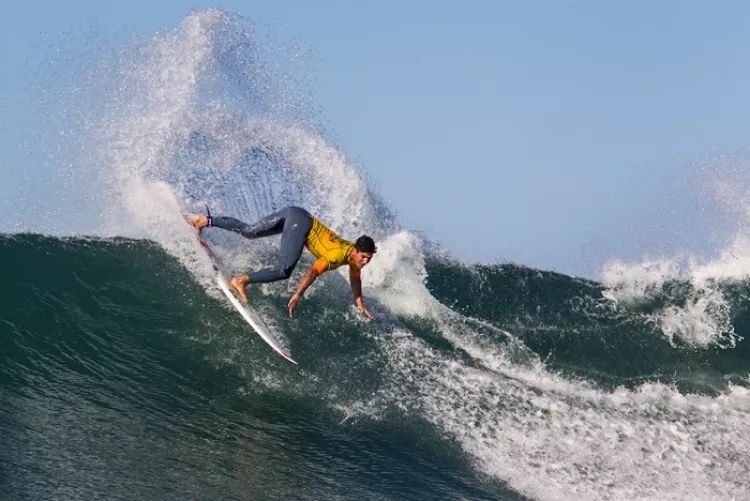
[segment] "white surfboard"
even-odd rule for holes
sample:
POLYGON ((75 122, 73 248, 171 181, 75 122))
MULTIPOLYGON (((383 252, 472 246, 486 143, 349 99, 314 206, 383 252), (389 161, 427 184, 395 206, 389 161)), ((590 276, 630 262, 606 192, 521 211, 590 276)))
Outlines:
POLYGON ((212 262, 218 284, 233 306, 262 339, 278 353, 286 359, 295 364, 297 364, 279 342, 273 335, 262 319, 252 307, 238 300, 234 293, 230 284, 230 276, 218 258, 213 252, 207 242, 198 236, 198 241, 206 251, 212 262))

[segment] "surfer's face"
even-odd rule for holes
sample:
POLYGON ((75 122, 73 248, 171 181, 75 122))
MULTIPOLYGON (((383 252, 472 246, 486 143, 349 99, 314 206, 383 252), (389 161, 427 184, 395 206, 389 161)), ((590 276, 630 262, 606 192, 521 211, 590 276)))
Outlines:
POLYGON ((373 253, 361 251, 354 249, 351 254, 351 259, 354 265, 360 269, 369 263, 373 256, 373 253))

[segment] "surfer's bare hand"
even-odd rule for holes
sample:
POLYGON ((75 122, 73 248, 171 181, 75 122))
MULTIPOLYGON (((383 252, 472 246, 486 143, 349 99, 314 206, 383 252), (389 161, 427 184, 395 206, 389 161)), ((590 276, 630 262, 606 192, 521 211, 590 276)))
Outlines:
POLYGON ((373 321, 374 319, 374 317, 368 312, 366 308, 362 307, 359 308, 369 321, 373 321))
POLYGON ((289 311, 289 318, 293 318, 294 313, 298 302, 300 298, 299 294, 294 294, 289 301, 288 305, 289 311))
POLYGON ((357 306, 360 310, 367 318, 367 319, 371 321, 375 319, 374 318, 369 312, 364 305, 363 301, 361 299, 357 301, 357 306))

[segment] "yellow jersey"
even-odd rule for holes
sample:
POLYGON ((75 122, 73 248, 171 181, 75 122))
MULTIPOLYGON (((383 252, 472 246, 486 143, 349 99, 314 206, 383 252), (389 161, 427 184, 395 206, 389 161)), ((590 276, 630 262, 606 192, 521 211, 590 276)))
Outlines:
POLYGON ((349 258, 354 248, 354 244, 341 238, 328 228, 317 218, 313 217, 313 225, 308 234, 305 245, 317 260, 314 265, 319 274, 335 269, 345 264, 349 264, 350 268, 350 275, 355 276, 360 276, 360 269, 348 262, 349 258))

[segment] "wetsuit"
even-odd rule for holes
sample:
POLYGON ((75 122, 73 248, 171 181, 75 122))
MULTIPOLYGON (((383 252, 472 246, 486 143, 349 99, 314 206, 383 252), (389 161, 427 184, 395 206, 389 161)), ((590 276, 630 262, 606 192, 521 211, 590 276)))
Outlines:
POLYGON ((318 259, 314 265, 319 274, 346 264, 350 264, 350 276, 360 276, 360 270, 348 261, 354 247, 353 243, 342 239, 304 209, 297 207, 288 207, 273 214, 268 215, 251 226, 235 218, 222 216, 210 218, 209 225, 238 233, 247 238, 252 239, 281 234, 279 259, 276 266, 257 271, 249 274, 250 283, 272 282, 289 278, 297 264, 305 247, 318 259))

